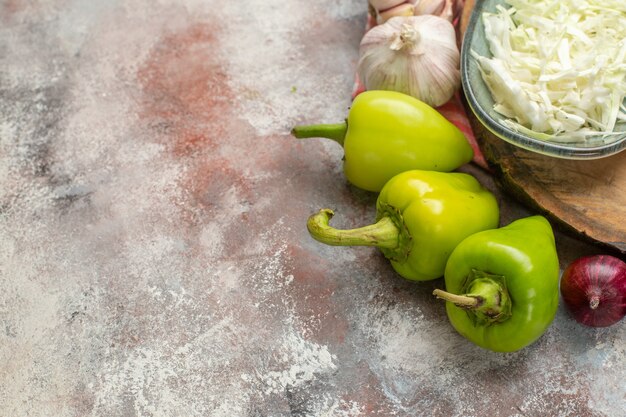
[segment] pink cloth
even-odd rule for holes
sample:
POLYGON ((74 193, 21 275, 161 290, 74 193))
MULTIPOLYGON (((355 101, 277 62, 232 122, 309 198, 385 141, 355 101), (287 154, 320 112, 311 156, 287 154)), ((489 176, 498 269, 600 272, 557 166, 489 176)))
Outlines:
MULTIPOLYGON (((484 169, 489 169, 488 165, 479 147, 469 121, 461 96, 461 91, 458 91, 452 99, 445 104, 436 108, 443 116, 461 130, 471 146, 474 152, 473 162, 484 169)), ((355 75, 355 79, 352 96, 352 100, 359 94, 366 90, 364 86, 360 81, 358 75, 355 75)), ((366 31, 376 25, 376 19, 368 13, 368 18, 366 31)))

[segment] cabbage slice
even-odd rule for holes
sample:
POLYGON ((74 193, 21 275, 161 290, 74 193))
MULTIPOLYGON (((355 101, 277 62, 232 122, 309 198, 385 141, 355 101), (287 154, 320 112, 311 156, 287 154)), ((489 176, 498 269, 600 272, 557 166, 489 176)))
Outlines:
POLYGON ((494 13, 482 13, 486 40, 493 57, 485 57, 471 51, 478 64, 481 74, 495 101, 494 110, 508 118, 503 123, 511 128, 531 134, 538 138, 562 141, 583 141, 591 135, 613 134, 618 126, 622 131, 626 120, 626 108, 623 103, 626 93, 626 0, 506 0, 507 8, 499 5, 494 13))

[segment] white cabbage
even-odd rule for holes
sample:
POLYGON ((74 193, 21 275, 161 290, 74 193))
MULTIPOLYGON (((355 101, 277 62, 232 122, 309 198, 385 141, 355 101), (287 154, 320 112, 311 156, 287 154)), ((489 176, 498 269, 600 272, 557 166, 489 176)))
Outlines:
POLYGON ((482 17, 487 41, 493 57, 484 57, 472 52, 479 65, 483 79, 489 88, 496 103, 494 109, 510 119, 503 122, 510 127, 544 138, 548 135, 557 135, 553 139, 562 141, 583 140, 589 135, 614 134, 616 124, 626 122, 626 109, 623 104, 626 93, 626 0, 507 0, 508 8, 498 6, 496 13, 484 13, 482 17))

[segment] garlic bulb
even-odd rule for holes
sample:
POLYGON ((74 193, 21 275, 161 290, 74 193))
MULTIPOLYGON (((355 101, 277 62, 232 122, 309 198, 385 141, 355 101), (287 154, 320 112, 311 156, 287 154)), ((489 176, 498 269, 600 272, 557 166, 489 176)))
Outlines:
POLYGON ((357 67, 358 76, 367 90, 389 90, 401 92, 412 96, 434 107, 440 106, 450 100, 460 86, 460 73, 459 68, 460 56, 456 41, 455 29, 448 20, 432 15, 395 17, 383 24, 374 27, 367 32, 361 41, 359 53, 360 57, 357 67))

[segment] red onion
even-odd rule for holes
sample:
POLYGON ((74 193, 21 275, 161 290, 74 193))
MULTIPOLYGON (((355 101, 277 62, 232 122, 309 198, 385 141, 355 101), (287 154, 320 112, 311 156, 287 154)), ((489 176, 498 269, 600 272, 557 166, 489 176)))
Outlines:
POLYGON ((626 263, 614 257, 607 255, 598 255, 579 258, 567 267, 562 276, 560 289, 564 302, 575 319, 582 324, 595 327, 604 327, 619 322, 626 314, 626 263))

